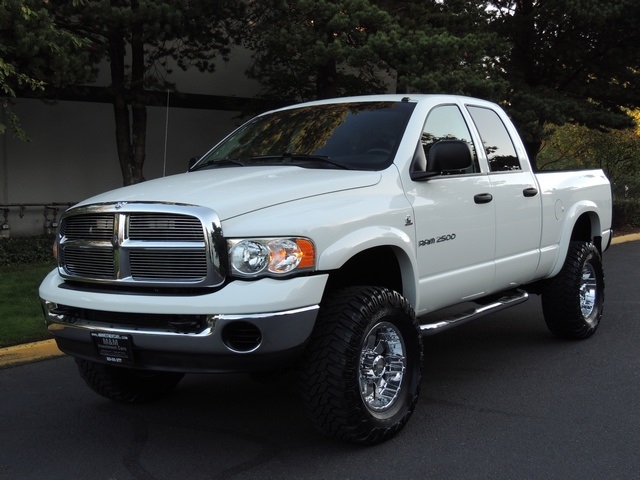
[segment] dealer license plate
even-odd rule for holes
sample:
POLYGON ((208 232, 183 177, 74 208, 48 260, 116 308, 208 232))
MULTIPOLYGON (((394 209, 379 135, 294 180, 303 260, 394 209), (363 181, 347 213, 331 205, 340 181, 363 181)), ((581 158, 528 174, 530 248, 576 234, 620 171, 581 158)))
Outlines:
POLYGON ((110 363, 124 365, 133 363, 133 355, 132 340, 130 335, 101 332, 91 332, 91 336, 97 351, 98 356, 110 363))

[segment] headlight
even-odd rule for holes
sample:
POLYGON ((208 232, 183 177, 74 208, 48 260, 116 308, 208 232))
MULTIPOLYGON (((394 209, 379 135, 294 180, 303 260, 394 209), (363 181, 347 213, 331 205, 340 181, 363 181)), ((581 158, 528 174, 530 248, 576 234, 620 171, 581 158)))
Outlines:
POLYGON ((312 242, 305 238, 287 237, 281 238, 234 239, 228 241, 230 256, 230 262, 232 274, 243 277, 272 276, 281 276, 306 270, 312 270, 315 266, 315 248, 312 242))

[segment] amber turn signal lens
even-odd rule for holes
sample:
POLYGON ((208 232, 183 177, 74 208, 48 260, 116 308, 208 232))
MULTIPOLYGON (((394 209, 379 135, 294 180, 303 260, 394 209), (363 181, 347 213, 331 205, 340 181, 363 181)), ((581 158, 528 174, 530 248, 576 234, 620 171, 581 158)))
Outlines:
POLYGON ((315 249, 313 243, 307 239, 297 238, 296 242, 299 248, 302 253, 302 257, 299 264, 298 263, 298 268, 309 268, 315 266, 315 249))

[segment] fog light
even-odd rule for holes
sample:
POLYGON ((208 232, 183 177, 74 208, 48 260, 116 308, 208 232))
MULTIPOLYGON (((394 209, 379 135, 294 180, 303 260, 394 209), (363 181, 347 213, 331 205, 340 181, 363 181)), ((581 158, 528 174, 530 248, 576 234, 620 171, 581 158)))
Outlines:
POLYGON ((243 321, 235 321, 226 325, 222 331, 222 338, 223 342, 230 350, 241 353, 251 352, 257 349, 261 343, 262 339, 261 331, 254 324, 243 321))

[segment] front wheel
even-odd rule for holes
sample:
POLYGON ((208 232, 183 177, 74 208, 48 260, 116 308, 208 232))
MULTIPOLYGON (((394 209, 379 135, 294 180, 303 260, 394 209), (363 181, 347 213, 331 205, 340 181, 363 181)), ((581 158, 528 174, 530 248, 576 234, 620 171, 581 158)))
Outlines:
POLYGON ((175 388, 184 375, 183 373, 144 371, 111 366, 76 358, 76 363, 81 376, 90 388, 103 397, 119 402, 128 403, 138 403, 152 400, 164 396, 175 388))
POLYGON ((375 444, 389 439, 402 429, 411 415, 417 401, 422 375, 422 346, 415 314, 407 301, 398 293, 382 288, 365 287, 343 289, 328 297, 323 306, 300 366, 301 393, 309 416, 320 432, 348 441, 364 444, 375 444))
POLYGON ((549 281, 542 294, 542 305, 544 317, 549 330, 557 336, 565 338, 582 339, 587 338, 594 334, 599 325, 602 315, 604 300, 604 276, 600 253, 592 242, 571 241, 564 266, 558 275, 549 281))

